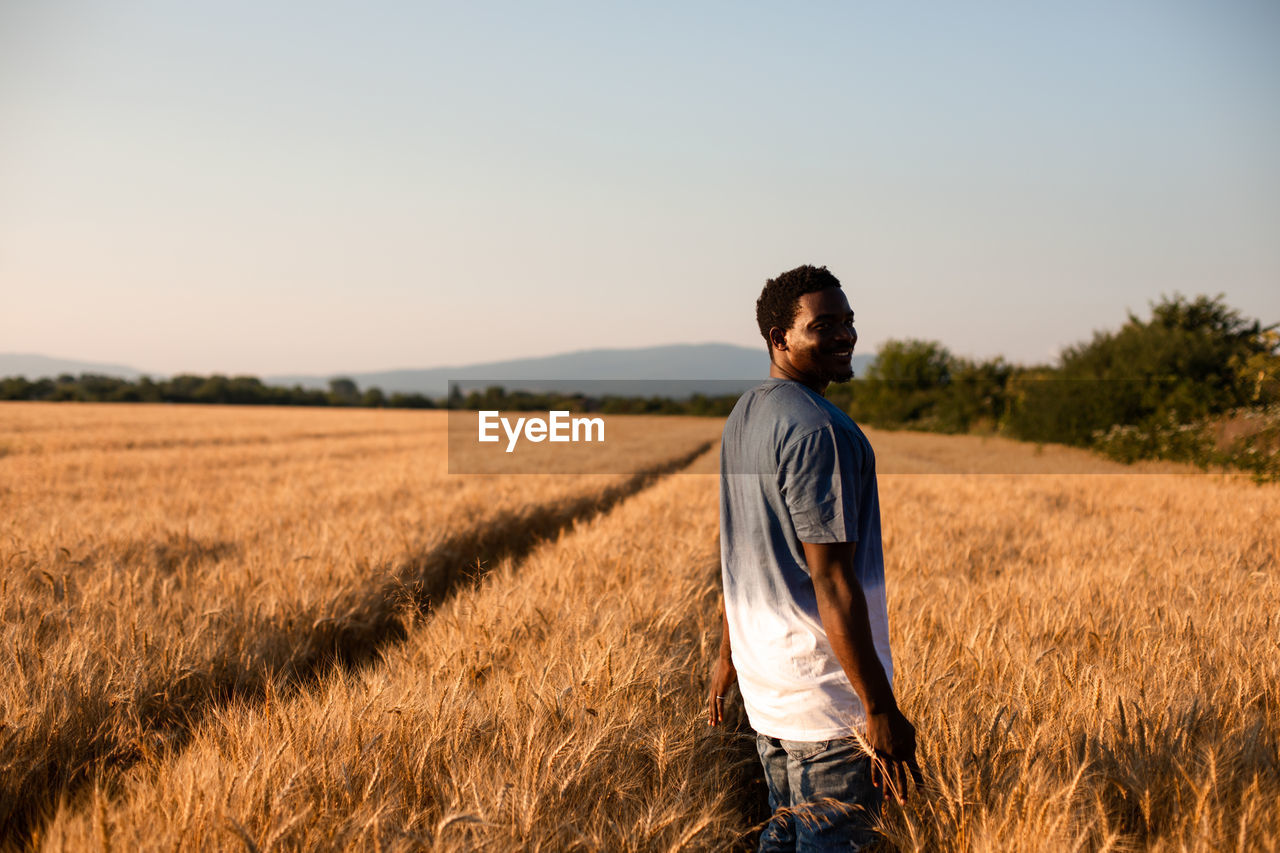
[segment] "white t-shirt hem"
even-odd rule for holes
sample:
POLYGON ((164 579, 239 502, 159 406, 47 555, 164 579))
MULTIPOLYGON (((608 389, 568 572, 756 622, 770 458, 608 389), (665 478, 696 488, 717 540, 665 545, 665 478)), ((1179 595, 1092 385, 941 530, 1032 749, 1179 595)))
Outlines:
POLYGON ((777 729, 770 726, 767 732, 753 726, 755 731, 766 736, 782 740, 805 742, 827 741, 850 737, 863 726, 860 724, 856 726, 844 726, 827 729, 808 730, 798 729, 777 729))

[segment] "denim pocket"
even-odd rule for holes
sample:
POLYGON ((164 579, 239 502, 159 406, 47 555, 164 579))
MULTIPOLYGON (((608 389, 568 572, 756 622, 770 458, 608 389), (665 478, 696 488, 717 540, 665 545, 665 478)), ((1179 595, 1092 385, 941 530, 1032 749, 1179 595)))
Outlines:
POLYGON ((793 760, 800 761, 805 761, 827 750, 832 741, 816 741, 812 742, 802 741, 780 740, 779 742, 782 747, 793 760))

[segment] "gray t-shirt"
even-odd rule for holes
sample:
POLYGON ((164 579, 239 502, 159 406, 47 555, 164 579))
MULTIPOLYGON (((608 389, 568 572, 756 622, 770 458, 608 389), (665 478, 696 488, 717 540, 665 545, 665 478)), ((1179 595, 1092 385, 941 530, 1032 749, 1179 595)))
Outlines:
POLYGON ((801 543, 856 542, 854 568, 865 595, 875 648, 888 676, 892 678, 874 452, 865 436, 848 415, 800 382, 773 378, 742 395, 725 424, 721 452, 721 530, 722 576, 733 659, 750 723, 759 733, 782 739, 816 742, 846 736, 865 722, 864 710, 830 645, 822 625, 801 543))

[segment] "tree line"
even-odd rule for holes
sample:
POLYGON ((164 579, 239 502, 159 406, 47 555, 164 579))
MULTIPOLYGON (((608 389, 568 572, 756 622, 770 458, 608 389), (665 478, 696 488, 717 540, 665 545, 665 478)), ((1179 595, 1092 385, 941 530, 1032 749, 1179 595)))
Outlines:
POLYGON ((253 405, 336 406, 382 408, 541 411, 564 410, 576 413, 629 414, 673 414, 703 416, 728 416, 737 396, 696 394, 680 400, 662 396, 589 395, 580 393, 536 392, 492 386, 482 390, 463 391, 456 386, 446 397, 434 398, 418 393, 384 393, 378 386, 361 390, 356 382, 346 377, 331 378, 328 390, 266 385, 258 377, 184 374, 157 381, 145 376, 132 380, 94 374, 66 375, 29 381, 23 377, 0 378, 0 400, 105 402, 178 403, 253 405))
MULTIPOLYGON (((1091 447, 1119 459, 1162 458, 1245 468, 1264 478, 1280 478, 1280 337, 1276 325, 1266 326, 1228 306, 1222 296, 1166 297, 1153 304, 1148 320, 1130 313, 1119 330, 1095 332, 1091 340, 1064 349, 1055 364, 1021 366, 997 357, 983 362, 953 355, 940 341, 892 339, 881 346, 866 378, 830 387, 828 397, 860 422, 878 427, 956 433, 996 433, 1027 441, 1091 447)), ((119 378, 84 374, 29 381, 19 376, 0 380, 0 400, 142 402, 520 410, 724 416, 732 409, 736 397, 697 395, 682 399, 506 390, 498 386, 465 392, 455 386, 446 398, 359 388, 351 378, 332 378, 328 390, 268 386, 254 376, 182 375, 163 380, 119 378)))
POLYGON ((354 380, 337 377, 329 381, 329 390, 307 389, 298 385, 287 387, 265 385, 258 377, 181 374, 168 379, 154 380, 145 376, 135 380, 92 374, 63 374, 55 379, 45 378, 34 380, 18 377, 0 378, 0 400, 230 404, 241 405, 354 406, 402 408, 436 408, 439 402, 422 394, 384 393, 376 386, 361 392, 354 380))

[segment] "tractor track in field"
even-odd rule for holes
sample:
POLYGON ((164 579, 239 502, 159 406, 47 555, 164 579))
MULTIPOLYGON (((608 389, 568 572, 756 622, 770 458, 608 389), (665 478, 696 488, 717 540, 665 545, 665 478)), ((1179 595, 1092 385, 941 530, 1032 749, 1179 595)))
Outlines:
POLYGON ((644 470, 598 493, 515 509, 450 535, 434 546, 402 556, 386 582, 364 594, 353 594, 329 616, 308 619, 270 620, 253 628, 253 643, 211 656, 207 667, 137 689, 130 702, 102 707, 103 713, 65 731, 33 733, 42 742, 35 748, 19 733, 0 725, 0 768, 7 778, 0 785, 0 849, 31 848, 59 803, 80 799, 96 781, 109 785, 122 772, 149 755, 182 749, 201 720, 213 711, 233 703, 246 704, 263 702, 270 686, 287 690, 307 690, 337 668, 353 669, 376 661, 381 650, 407 638, 406 617, 426 612, 460 590, 476 584, 499 560, 521 560, 539 545, 579 523, 597 517, 669 475, 681 471, 711 449, 715 442, 703 442, 689 453, 644 470), (122 739, 115 724, 127 714, 132 732, 142 731, 145 738, 122 739), (11 772, 18 756, 43 755, 19 777, 11 772))

